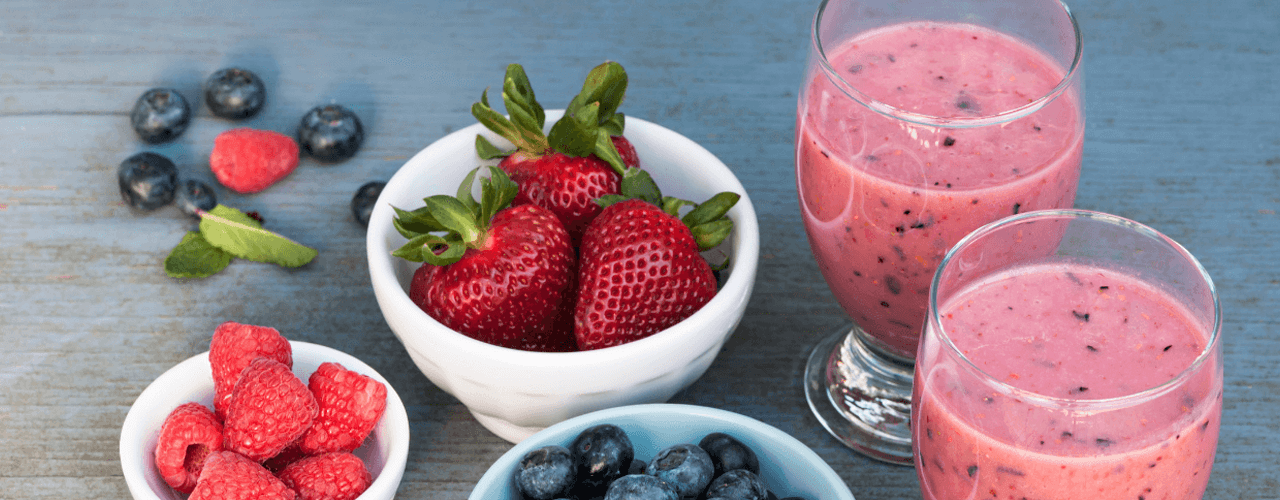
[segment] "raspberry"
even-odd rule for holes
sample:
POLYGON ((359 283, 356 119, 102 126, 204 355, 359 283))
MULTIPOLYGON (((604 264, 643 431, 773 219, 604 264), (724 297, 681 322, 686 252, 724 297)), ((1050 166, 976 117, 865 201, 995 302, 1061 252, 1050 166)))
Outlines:
POLYGON ((309 388, 319 404, 319 413, 312 426, 301 438, 300 447, 304 453, 311 455, 337 451, 353 451, 361 445, 381 417, 386 407, 387 389, 382 383, 365 375, 348 370, 338 363, 327 362, 320 365, 309 378, 309 388))
POLYGON ((292 372, 289 367, 273 359, 260 357, 253 360, 244 370, 233 391, 226 410, 224 426, 224 449, 237 452, 252 460, 260 462, 277 455, 298 438, 310 427, 318 412, 317 402, 305 385, 292 372))
POLYGON ((211 410, 199 403, 191 402, 177 407, 166 417, 157 440, 155 455, 156 467, 165 481, 178 492, 190 494, 195 487, 206 458, 213 453, 222 451, 223 427, 211 410))
POLYGON ((361 459, 350 453, 344 452, 335 452, 310 457, 294 462, 279 473, 278 478, 297 493, 299 500, 350 500, 358 498, 374 480, 361 459))
POLYGON ((293 500, 298 497, 295 492, 259 464, 234 452, 223 451, 209 456, 202 471, 197 485, 188 500, 248 500, 252 499, 271 500, 293 500))
POLYGON ((214 147, 210 155, 210 166, 217 179, 225 186, 240 193, 255 193, 263 190, 286 176, 295 169, 299 161, 299 147, 291 137, 273 131, 240 128, 223 131, 215 138, 214 147))
POLYGON ((209 357, 215 389, 214 409, 218 416, 225 417, 227 403, 242 371, 257 357, 267 357, 283 363, 287 367, 292 367, 292 356, 291 345, 275 328, 226 322, 217 327, 210 343, 209 357))

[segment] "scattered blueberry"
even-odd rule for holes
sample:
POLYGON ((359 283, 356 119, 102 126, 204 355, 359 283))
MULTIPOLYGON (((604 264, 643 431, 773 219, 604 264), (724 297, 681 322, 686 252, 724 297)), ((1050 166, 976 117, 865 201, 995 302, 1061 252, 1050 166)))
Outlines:
POLYGON ((609 484, 618 478, 623 477, 634 458, 634 448, 629 438, 621 428, 612 424, 601 424, 584 430, 573 442, 571 448, 577 469, 577 475, 584 494, 589 494, 595 491, 604 491, 609 484))
POLYGON ((633 459, 632 463, 628 469, 627 474, 644 474, 648 464, 641 460, 637 459, 633 459))
POLYGON ((205 83, 204 94, 205 103, 215 116, 228 119, 244 119, 253 116, 263 108, 265 101, 265 87, 261 79, 251 71, 234 67, 219 70, 210 76, 205 83))
POLYGON ((760 474, 760 468, 758 458, 752 450, 739 440, 725 433, 715 432, 706 436, 697 444, 709 454, 715 467, 715 477, 735 469, 746 469, 755 474, 760 474))
POLYGON ((367 227, 372 211, 379 196, 386 183, 378 181, 371 181, 361 186, 356 192, 351 201, 351 209, 356 221, 362 225, 367 227))
POLYGON ((575 484, 575 468, 571 452, 563 446, 551 445, 530 451, 521 460, 515 473, 516 486, 525 498, 532 500, 550 500, 565 497, 575 484))
POLYGON ((190 106, 185 98, 176 90, 169 88, 153 88, 143 93, 135 104, 130 117, 132 126, 143 141, 154 144, 166 142, 174 139, 183 133, 189 124, 192 114, 190 106))
POLYGON ((180 183, 176 191, 175 203, 184 213, 198 218, 197 210, 202 211, 212 210, 217 204, 215 191, 207 183, 192 179, 187 179, 180 183))
POLYGON ((711 498, 716 496, 741 500, 766 500, 770 494, 760 478, 754 473, 745 469, 736 469, 727 472, 717 477, 711 482, 706 491, 706 497, 711 498))
POLYGON ((676 444, 660 451, 647 466, 645 473, 663 480, 669 483, 676 488, 681 497, 686 498, 696 497, 706 489, 712 478, 714 469, 710 456, 701 448, 692 444, 676 444))
POLYGON ((361 121, 355 113, 337 104, 314 107, 302 117, 296 132, 298 142, 303 152, 322 162, 335 162, 345 160, 354 156, 361 145, 364 137, 361 121))
POLYGON ((680 496, 675 487, 659 478, 643 474, 622 476, 611 483, 603 500, 680 500, 680 496))
POLYGON ((173 162, 166 157, 152 152, 142 152, 129 157, 120 164, 118 170, 118 183, 124 201, 135 208, 149 211, 171 203, 174 199, 177 182, 177 169, 173 162))

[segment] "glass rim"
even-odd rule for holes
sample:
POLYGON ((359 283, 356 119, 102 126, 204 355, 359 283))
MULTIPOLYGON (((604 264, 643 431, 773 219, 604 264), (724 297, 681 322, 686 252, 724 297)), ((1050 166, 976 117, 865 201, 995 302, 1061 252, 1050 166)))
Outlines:
POLYGON ((845 80, 831 65, 819 35, 824 15, 828 5, 832 0, 822 0, 815 15, 811 28, 811 42, 824 75, 839 89, 857 102, 882 115, 920 125, 950 128, 973 128, 1003 123, 1027 116, 1046 106, 1072 87, 1079 74, 1083 55, 1083 40, 1078 21, 1068 6, 1061 0, 1057 1, 1070 21, 1073 33, 1075 50, 1072 61, 1060 82, 1046 94, 1024 105, 990 115, 975 117, 955 117, 947 118, 920 113, 910 112, 870 97, 845 80))
POLYGON ((927 323, 936 333, 944 348, 963 362, 963 366, 975 373, 990 386, 1007 395, 1042 406, 1078 410, 1106 410, 1131 407, 1162 395, 1175 388, 1183 381, 1192 377, 1217 349, 1222 330, 1222 314, 1219 294, 1208 272, 1194 256, 1179 243, 1147 225, 1115 215, 1094 211, 1070 208, 1038 210, 1010 216, 987 224, 971 232, 949 249, 936 270, 930 286, 927 323), (1157 385, 1134 393, 1109 398, 1087 399, 1050 396, 1015 386, 1001 380, 979 367, 956 346, 941 324, 937 293, 939 283, 944 271, 959 251, 978 239, 1005 227, 1032 219, 1041 220, 1062 218, 1096 220, 1143 234, 1165 243, 1193 265, 1208 288, 1213 304, 1212 330, 1203 349, 1185 369, 1157 385))

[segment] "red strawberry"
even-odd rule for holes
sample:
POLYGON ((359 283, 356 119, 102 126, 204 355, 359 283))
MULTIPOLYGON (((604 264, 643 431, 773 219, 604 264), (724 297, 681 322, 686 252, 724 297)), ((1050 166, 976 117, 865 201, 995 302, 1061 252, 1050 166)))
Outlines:
POLYGON ((156 467, 165 481, 178 492, 190 494, 195 487, 201 470, 208 456, 222 450, 223 426, 211 410, 199 403, 190 402, 177 407, 166 417, 157 440, 155 455, 156 467))
POLYGON ((187 500, 292 500, 298 497, 296 493, 258 463, 231 451, 223 451, 209 455, 196 486, 187 500))
POLYGON ((237 452, 254 461, 261 462, 278 454, 302 435, 312 424, 318 412, 318 404, 311 392, 292 372, 289 367, 273 359, 260 357, 255 359, 246 367, 234 389, 227 407, 224 425, 224 449, 237 452))
POLYGON ((575 334, 579 349, 586 350, 614 346, 643 338, 676 324, 700 309, 716 292, 716 281, 710 266, 699 252, 717 246, 727 235, 733 223, 723 215, 738 201, 739 195, 725 192, 717 195, 681 218, 675 214, 683 206, 692 203, 672 198, 652 198, 663 206, 639 199, 601 200, 607 207, 586 229, 580 250, 579 284, 575 314, 575 334))
POLYGON ((301 438, 299 445, 302 452, 311 455, 337 451, 351 452, 360 446, 380 419, 386 407, 387 389, 382 383, 370 377, 347 369, 338 363, 327 362, 322 364, 310 375, 308 386, 318 403, 319 412, 311 427, 301 438))
POLYGON ((344 452, 335 452, 308 457, 293 463, 280 472, 278 476, 283 483, 297 492, 299 500, 351 500, 360 496, 373 482, 373 478, 361 459, 350 453, 344 452))
POLYGON ((299 147, 290 136, 271 131, 241 128, 224 131, 216 136, 210 158, 210 167, 220 183, 229 188, 240 193, 255 193, 265 189, 286 176, 295 169, 299 161, 299 147))
POLYGON ((552 126, 549 134, 543 134, 545 115, 521 66, 516 63, 508 66, 502 94, 510 119, 491 109, 485 91, 480 102, 473 104, 472 113, 480 122, 515 145, 515 151, 503 151, 477 135, 477 152, 483 159, 505 157, 498 165, 521 187, 513 205, 533 204, 549 209, 561 219, 576 246, 586 226, 602 209, 593 201, 601 196, 620 193, 622 179, 638 172, 639 160, 634 148, 622 135, 625 116, 615 111, 624 97, 627 81, 626 73, 618 63, 608 62, 593 69, 589 74, 580 93, 571 101, 563 117, 552 126))
POLYGON ((412 212, 397 209, 396 228, 410 241, 392 254, 412 261, 425 262, 415 273, 409 289, 409 298, 428 314, 450 328, 478 340, 510 348, 520 348, 535 338, 537 344, 550 341, 555 332, 551 330, 557 313, 571 294, 575 257, 563 224, 550 212, 536 205, 508 206, 519 188, 499 168, 489 167, 491 176, 482 180, 482 200, 478 203, 469 195, 474 172, 464 182, 458 198, 441 195, 425 198, 426 206, 412 212), (443 237, 434 233, 447 232, 443 237))
POLYGON ((216 328, 210 343, 209 357, 215 389, 214 409, 217 415, 224 418, 227 403, 242 371, 257 357, 268 357, 292 368, 292 352, 290 343, 275 328, 228 322, 224 322, 216 328))

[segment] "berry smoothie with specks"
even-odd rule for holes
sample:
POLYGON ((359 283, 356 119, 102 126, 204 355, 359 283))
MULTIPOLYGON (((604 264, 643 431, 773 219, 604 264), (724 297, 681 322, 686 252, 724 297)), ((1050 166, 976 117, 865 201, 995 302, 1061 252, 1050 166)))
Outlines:
POLYGON ((870 335, 876 347, 908 360, 915 357, 926 310, 930 280, 946 251, 966 234, 984 224, 1023 211, 1072 206, 1080 171, 1084 118, 1077 87, 1069 87, 1044 104, 1066 76, 1065 70, 1048 56, 1018 39, 976 26, 933 23, 909 23, 877 29, 825 50, 832 69, 846 85, 837 85, 830 76, 820 71, 809 74, 797 115, 797 183, 801 209, 811 249, 834 296, 858 326, 870 335), (1008 113, 1025 106, 1044 106, 1020 118, 961 128, 938 125, 1008 113), (933 125, 914 124, 912 114, 931 118, 933 125), (890 117, 883 113, 906 115, 906 119, 890 117))
POLYGON ((1216 348, 1203 358, 1213 333, 1170 293, 1125 273, 1068 263, 1041 263, 1014 268, 987 276, 939 300, 938 319, 955 348, 946 347, 932 329, 921 348, 914 385, 913 430, 917 468, 925 500, 976 499, 1195 500, 1203 496, 1214 460, 1222 406, 1222 371, 1216 348))

